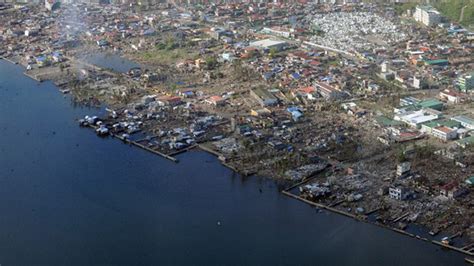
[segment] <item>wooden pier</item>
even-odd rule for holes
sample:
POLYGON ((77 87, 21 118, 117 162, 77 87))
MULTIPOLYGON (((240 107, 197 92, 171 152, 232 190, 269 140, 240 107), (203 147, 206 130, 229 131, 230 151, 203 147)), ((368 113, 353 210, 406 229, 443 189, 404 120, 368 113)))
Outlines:
POLYGON ((474 243, 470 243, 472 244, 469 244, 461 248, 461 249, 465 250, 469 252, 473 252, 474 250, 474 243))
POLYGON ((309 177, 305 178, 301 181, 291 186, 284 190, 289 191, 290 191, 307 183, 317 178, 319 174, 326 170, 329 166, 329 165, 323 169, 314 174, 309 177))
MULTIPOLYGON (((110 133, 109 135, 114 138, 116 138, 130 144, 143 149, 150 152, 177 163, 179 161, 178 159, 151 148, 139 143, 136 141, 132 141, 119 135, 110 133)), ((95 130, 96 129, 99 127, 90 124, 87 126, 95 130)))
POLYGON ((466 262, 471 264, 474 265, 474 259, 470 258, 465 258, 465 260, 466 262))
POLYGON ((179 160, 173 157, 166 154, 165 154, 153 149, 141 144, 135 141, 130 141, 128 142, 136 146, 153 153, 163 157, 174 162, 178 162, 179 160))
MULTIPOLYGON (((328 210, 332 212, 346 216, 354 219, 358 221, 364 221, 370 224, 376 225, 390 230, 400 234, 428 242, 432 242, 432 243, 454 251, 456 251, 470 256, 474 256, 474 253, 469 250, 472 244, 466 246, 462 248, 455 247, 451 245, 447 245, 435 240, 428 240, 427 238, 423 238, 419 236, 397 228, 388 225, 377 223, 371 222, 361 218, 360 216, 355 215, 333 208, 329 206, 311 201, 291 193, 286 190, 281 191, 281 193, 287 196, 298 200, 308 204, 315 207, 328 210)), ((404 217, 405 215, 400 216, 404 217)))
POLYGON ((204 145, 200 144, 198 144, 197 147, 202 150, 212 154, 218 157, 219 158, 223 157, 224 156, 220 153, 204 145))
POLYGON ((322 209, 326 209, 332 212, 333 212, 352 218, 357 220, 361 220, 358 216, 339 210, 325 205, 323 204, 316 203, 312 201, 308 200, 296 195, 289 192, 285 190, 284 189, 281 193, 289 197, 299 200, 308 204, 312 206, 317 207, 322 209))
POLYGON ((28 77, 36 81, 41 82, 43 81, 41 79, 36 77, 37 76, 30 75, 29 73, 25 72, 23 74, 28 77))
POLYGON ((193 144, 193 145, 187 147, 176 151, 174 152, 169 153, 168 156, 175 156, 179 154, 184 153, 188 151, 197 147, 197 144, 193 144))
POLYGON ((12 60, 6 57, 0 57, 0 59, 2 59, 12 64, 19 64, 19 63, 12 60))
POLYGON ((366 212, 365 215, 367 216, 372 214, 380 210, 381 208, 382 207, 378 207, 376 208, 375 208, 366 212))
POLYGON ((457 251, 466 255, 473 256, 474 256, 474 253, 472 252, 467 251, 461 248, 455 247, 451 245, 447 245, 439 241, 434 240, 430 241, 435 244, 443 247, 449 249, 456 251, 457 251))
POLYGON ((115 134, 109 134, 113 137, 119 139, 123 141, 131 144, 137 147, 138 147, 167 159, 177 163, 180 161, 176 158, 153 149, 146 146, 137 142, 138 141, 132 141, 115 134))

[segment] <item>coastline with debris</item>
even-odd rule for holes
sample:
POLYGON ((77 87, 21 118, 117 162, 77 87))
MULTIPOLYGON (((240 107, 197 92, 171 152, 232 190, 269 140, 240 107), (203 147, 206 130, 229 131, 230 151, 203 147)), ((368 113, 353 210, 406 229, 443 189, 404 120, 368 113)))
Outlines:
MULTIPOLYGON (((283 190, 283 195, 353 218, 367 221, 419 239, 428 239, 469 255, 473 255, 472 190, 468 177, 472 167, 473 149, 453 150, 450 141, 459 137, 461 146, 467 145, 471 137, 469 113, 463 110, 470 102, 470 96, 454 94, 441 89, 438 99, 433 99, 431 90, 423 90, 422 77, 409 77, 409 73, 396 72, 396 81, 414 85, 393 85, 389 81, 395 79, 393 69, 404 68, 417 58, 387 60, 389 54, 417 54, 428 52, 427 45, 406 39, 417 37, 418 26, 402 21, 382 5, 374 14, 366 12, 375 6, 349 6, 346 12, 331 8, 308 17, 304 23, 314 31, 285 31, 285 26, 264 27, 249 41, 232 31, 220 30, 215 22, 196 23, 180 15, 172 18, 164 13, 157 17, 136 15, 119 17, 115 8, 95 9, 87 13, 92 25, 71 24, 66 17, 59 17, 59 24, 67 25, 65 36, 69 45, 53 43, 64 48, 55 50, 38 48, 28 51, 9 45, 6 58, 25 67, 25 74, 36 81, 51 80, 76 103, 103 108, 101 112, 79 118, 79 124, 92 128, 100 137, 111 136, 175 162, 175 155, 197 148, 216 155, 223 165, 244 176, 263 176, 292 185, 298 192, 283 190), (360 36, 338 40, 328 32, 334 25, 333 17, 341 14, 344 23, 350 23, 349 32, 360 36), (448 102, 455 96, 461 98, 457 107, 448 102), (437 172, 429 165, 434 159, 441 168, 437 172), (167 24, 170 28, 156 26, 154 19, 167 24), (109 24, 109 29, 95 27, 105 22, 109 24), (367 25, 378 26, 371 32, 366 31, 367 25), (362 51, 369 40, 371 51, 362 51), (333 51, 349 50, 353 45, 356 49, 345 53, 333 51), (175 26, 174 20, 181 21, 185 26, 175 26), (76 25, 86 34, 77 34, 76 25), (279 36, 279 40, 272 39, 266 35, 279 36), (377 76, 378 61, 383 60, 377 76), (422 227, 421 233, 414 229, 418 225, 422 227), (387 16, 391 21, 386 21, 380 16, 387 16), (322 24, 313 23, 316 17, 322 24), (174 26, 178 31, 169 33, 174 26)), ((413 64, 427 72, 448 73, 445 59, 432 59, 413 64)), ((419 34, 431 41, 442 31, 422 28, 419 34)), ((38 36, 39 42, 48 44, 49 29, 38 36)), ((84 6, 74 5, 62 16, 82 10, 84 6)), ((442 46, 438 45, 439 51, 431 52, 431 58, 444 53, 442 46)), ((347 29, 336 28, 338 34, 348 35, 347 29)), ((468 68, 470 60, 465 59, 460 65, 468 68)))
POLYGON ((402 263, 413 261, 434 265, 463 265, 465 257, 453 252, 442 252, 441 248, 402 237, 397 234, 325 212, 321 212, 283 196, 278 191, 279 185, 269 178, 251 177, 245 178, 222 166, 214 156, 197 150, 176 156, 180 161, 178 165, 115 139, 95 137, 92 129, 80 128, 74 119, 92 113, 100 113, 100 109, 84 107, 70 101, 72 95, 62 95, 50 81, 39 83, 24 76, 20 67, 9 64, 2 60, 0 64, 0 110, 9 116, 2 116, 0 150, 9 156, 0 159, 2 206, 5 215, 0 233, 12 235, 1 240, 5 247, 1 250, 3 261, 9 264, 60 264, 67 262, 86 264, 99 260, 113 264, 136 261, 146 264, 165 264, 171 261, 177 264, 209 264, 209 257, 202 254, 214 254, 215 263, 264 264, 288 261, 299 264, 312 264, 316 257, 319 263, 349 264, 355 258, 368 264, 395 260, 402 263), (231 256, 236 250, 259 250, 263 244, 268 247, 243 258, 231 256), (352 247, 355 242, 364 248, 378 254, 377 258, 369 258, 352 247), (383 253, 387 246, 397 246, 405 255, 401 260, 395 252, 383 253), (327 241, 314 241, 314 236, 324 239, 333 239, 339 243, 329 245, 327 241), (346 256, 337 256, 339 250, 346 248, 346 256), (219 253, 210 243, 219 243, 219 253), (182 256, 182 249, 189 250, 186 256, 182 256), (159 247, 161 252, 147 253, 159 247), (282 243, 282 239, 289 241, 294 245, 282 243))
MULTIPOLYGON (((458 247, 438 241, 417 235, 391 225, 386 224, 378 221, 368 221, 368 214, 372 214, 378 210, 364 214, 354 214, 350 213, 345 210, 341 210, 330 206, 306 199, 291 192, 290 191, 301 187, 319 173, 324 170, 325 166, 321 170, 317 170, 306 177, 300 182, 298 182, 290 187, 281 191, 282 194, 291 198, 298 200, 315 207, 322 209, 360 221, 361 221, 388 229, 406 236, 433 243, 469 256, 473 256, 472 250, 474 249, 474 246, 469 249, 463 249, 463 246, 458 247)), ((144 150, 158 155, 174 162, 178 162, 178 160, 174 157, 175 153, 181 153, 193 149, 198 148, 214 155, 220 160, 221 164, 242 175, 247 176, 257 174, 246 170, 239 169, 230 164, 226 163, 227 160, 225 155, 209 147, 206 143, 202 143, 167 154, 153 148, 148 139, 130 140, 128 134, 120 135, 123 131, 117 131, 115 132, 108 132, 104 135, 109 135, 122 141, 128 143, 144 150)), ((98 129, 102 123, 97 124, 97 122, 102 121, 109 124, 112 122, 105 120, 107 119, 101 120, 97 117, 84 126, 90 127, 97 132, 98 129)), ((100 67, 96 69, 100 71, 100 67)), ((469 245, 464 246, 469 248, 469 245)), ((332 163, 337 164, 337 162, 332 163)))

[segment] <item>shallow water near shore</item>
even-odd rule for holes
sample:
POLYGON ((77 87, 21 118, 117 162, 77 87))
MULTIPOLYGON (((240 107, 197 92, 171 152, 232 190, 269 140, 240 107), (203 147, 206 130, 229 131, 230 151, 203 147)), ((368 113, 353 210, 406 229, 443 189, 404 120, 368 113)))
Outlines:
POLYGON ((51 82, 38 83, 24 76, 22 68, 0 60, 0 182, 0 265, 32 264, 59 265, 112 264, 135 265, 139 264, 154 265, 464 265, 463 255, 371 225, 326 212, 321 213, 302 203, 283 196, 279 193, 275 183, 265 178, 249 177, 243 178, 221 165, 215 157, 206 153, 194 151, 179 155, 178 164, 110 138, 99 138, 90 130, 79 127, 75 119, 88 115, 97 114, 99 110, 74 106, 69 98, 62 95, 51 82))
POLYGON ((128 72, 132 68, 140 67, 140 65, 134 62, 122 57, 118 54, 109 52, 93 52, 87 55, 79 56, 79 59, 83 60, 88 63, 95 65, 102 68, 110 69, 117 72, 124 73, 128 72))

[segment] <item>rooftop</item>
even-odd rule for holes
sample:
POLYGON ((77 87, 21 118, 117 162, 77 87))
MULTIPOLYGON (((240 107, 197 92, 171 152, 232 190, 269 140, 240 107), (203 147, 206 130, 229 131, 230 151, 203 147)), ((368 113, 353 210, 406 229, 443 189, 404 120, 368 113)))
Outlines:
POLYGON ((255 41, 250 43, 249 46, 254 47, 260 47, 264 48, 271 47, 273 46, 286 44, 286 42, 284 41, 269 39, 265 39, 263 40, 255 41))
POLYGON ((470 136, 456 141, 459 145, 470 145, 474 144, 474 136, 470 136))
POLYGON ((437 130, 447 134, 453 131, 454 130, 450 128, 445 126, 438 126, 440 127, 435 127, 434 130, 437 130))
POLYGON ((451 118, 454 122, 455 121, 465 124, 467 124, 474 125, 474 119, 464 116, 460 115, 462 116, 458 116, 451 118))

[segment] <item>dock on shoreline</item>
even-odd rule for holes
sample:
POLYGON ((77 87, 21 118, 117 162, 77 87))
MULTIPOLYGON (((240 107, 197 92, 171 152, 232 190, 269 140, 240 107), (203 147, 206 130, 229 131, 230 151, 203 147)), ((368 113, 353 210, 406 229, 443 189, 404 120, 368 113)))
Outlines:
POLYGON ((19 63, 14 61, 9 58, 5 57, 1 56, 3 57, 0 57, 0 59, 4 60, 8 62, 17 65, 15 64, 19 64, 19 63))
POLYGON ((24 72, 23 74, 28 77, 36 81, 41 82, 43 81, 39 78, 28 73, 29 72, 24 72))
MULTIPOLYGON (((442 242, 434 240, 430 240, 426 238, 423 238, 403 230, 387 225, 368 221, 365 217, 367 216, 359 216, 339 210, 329 206, 311 201, 289 192, 288 190, 282 190, 281 193, 286 196, 303 202, 311 206, 326 210, 348 217, 352 218, 358 221, 362 221, 372 225, 374 225, 382 227, 403 235, 418 239, 423 241, 432 243, 439 246, 470 256, 474 256, 474 253, 464 249, 450 245, 443 244, 442 242)), ((292 187, 295 188, 295 186, 292 187)))
POLYGON ((176 163, 180 161, 176 158, 158 151, 145 146, 145 145, 139 143, 135 141, 132 141, 118 135, 114 134, 109 134, 113 137, 121 140, 125 142, 150 152, 154 154, 158 155, 164 158, 172 161, 176 163))
MULTIPOLYGON (((470 256, 474 256, 474 253, 469 250, 445 244, 435 240, 430 240, 426 238, 413 234, 401 229, 393 227, 389 225, 373 222, 367 220, 367 215, 376 212, 378 208, 370 211, 364 215, 357 215, 346 212, 324 204, 314 202, 292 193, 290 191, 310 181, 315 178, 312 177, 289 187, 289 188, 282 190, 281 193, 286 196, 303 202, 311 206, 326 210, 338 214, 373 225, 388 229, 399 234, 427 242, 470 256)), ((165 154, 150 148, 136 141, 132 141, 130 140, 115 134, 109 134, 113 137, 121 140, 125 142, 138 147, 172 161, 177 163, 180 161, 173 156, 187 151, 192 149, 197 148, 214 155, 218 157, 221 164, 239 174, 239 171, 232 166, 228 164, 223 159, 223 154, 220 153, 202 144, 196 144, 170 154, 165 154)), ((96 127, 92 125, 88 126, 92 128, 96 127)))
MULTIPOLYGON (((160 156, 171 161, 175 162, 176 163, 180 161, 176 158, 172 156, 165 154, 161 152, 148 147, 136 141, 133 141, 123 137, 116 134, 112 134, 111 132, 110 136, 114 138, 116 138, 126 143, 128 143, 135 146, 160 156)), ((87 127, 94 129, 94 130, 98 128, 97 126, 89 124, 87 127)))
POLYGON ((330 211, 336 213, 355 219, 359 221, 362 219, 357 216, 340 210, 328 206, 323 204, 321 204, 308 200, 296 195, 289 192, 285 190, 284 189, 281 193, 291 198, 301 201, 310 205, 314 207, 317 207, 321 209, 325 209, 330 211))
MULTIPOLYGON (((366 218, 368 213, 365 215, 357 215, 341 210, 334 208, 334 206, 329 206, 311 201, 291 193, 290 191, 314 179, 314 176, 302 181, 280 192, 288 197, 301 201, 311 206, 330 211, 354 219, 358 221, 362 221, 385 228, 389 229, 400 234, 435 244, 444 248, 456 251, 469 256, 474 256, 474 253, 469 250, 444 244, 438 241, 426 239, 397 228, 384 224, 368 221, 366 218)), ((206 152, 214 155, 218 158, 222 165, 232 170, 237 173, 244 175, 244 174, 233 166, 227 163, 223 154, 203 144, 195 144, 183 149, 172 152, 168 154, 164 153, 142 144, 137 141, 133 141, 116 134, 109 134, 114 138, 116 138, 125 142, 174 162, 178 164, 179 160, 173 156, 189 151, 194 148, 198 148, 206 152)), ((41 83, 42 80, 24 71, 24 75, 41 83)), ((9 59, 1 58, 13 64, 19 64, 9 59)), ((91 128, 96 129, 96 126, 90 125, 91 128)), ((369 212, 370 213, 378 211, 376 209, 369 212)))

